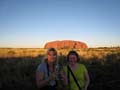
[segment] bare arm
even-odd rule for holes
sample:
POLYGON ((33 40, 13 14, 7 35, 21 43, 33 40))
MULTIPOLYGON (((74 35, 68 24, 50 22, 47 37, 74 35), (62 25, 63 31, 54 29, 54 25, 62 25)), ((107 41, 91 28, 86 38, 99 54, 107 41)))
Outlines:
POLYGON ((44 73, 40 72, 36 72, 36 83, 38 88, 41 88, 47 85, 49 80, 44 80, 44 73))
POLYGON ((88 90, 87 89, 90 82, 90 79, 88 73, 89 72, 85 73, 85 83, 84 90, 88 90))
POLYGON ((62 79, 63 79, 63 83, 66 87, 68 84, 67 79, 67 75, 66 75, 63 73, 61 73, 62 79))
POLYGON ((44 75, 45 77, 44 73, 40 72, 36 72, 36 83, 38 88, 41 88, 47 85, 50 80, 55 80, 55 76, 56 78, 55 74, 54 74, 50 76, 49 77, 47 80, 44 80, 44 75))

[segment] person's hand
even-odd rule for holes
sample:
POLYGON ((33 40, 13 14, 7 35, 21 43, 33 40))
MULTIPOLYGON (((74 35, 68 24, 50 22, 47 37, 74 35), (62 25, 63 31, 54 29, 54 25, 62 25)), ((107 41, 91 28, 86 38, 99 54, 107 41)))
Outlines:
POLYGON ((48 80, 55 80, 56 78, 56 73, 52 73, 49 77, 48 80))
POLYGON ((62 70, 59 74, 62 80, 66 79, 65 78, 65 75, 63 71, 62 70))

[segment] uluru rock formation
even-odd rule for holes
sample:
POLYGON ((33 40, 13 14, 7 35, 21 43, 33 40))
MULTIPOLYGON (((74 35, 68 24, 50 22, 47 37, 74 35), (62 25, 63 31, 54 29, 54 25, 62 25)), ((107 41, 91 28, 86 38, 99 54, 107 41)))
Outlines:
POLYGON ((55 41, 47 42, 44 47, 46 49, 53 47, 57 49, 64 49, 73 48, 77 49, 84 48, 88 48, 87 44, 79 41, 67 40, 63 40, 61 41, 55 41))

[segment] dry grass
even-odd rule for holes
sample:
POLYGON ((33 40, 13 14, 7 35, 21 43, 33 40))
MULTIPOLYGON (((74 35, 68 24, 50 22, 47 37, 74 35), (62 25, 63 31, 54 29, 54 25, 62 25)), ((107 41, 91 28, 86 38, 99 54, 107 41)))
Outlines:
MULTIPOLYGON (((3 90, 11 89, 12 90, 37 90, 35 80, 35 72, 38 65, 39 64, 41 63, 42 57, 46 52, 46 49, 42 49, 36 48, 37 49, 29 48, 0 48, 0 89, 3 90)), ((90 77, 91 81, 88 90, 118 90, 120 89, 119 85, 120 81, 120 58, 120 49, 119 47, 115 47, 113 48, 97 48, 79 49, 75 49, 79 54, 81 56, 81 60, 86 66, 88 70, 90 77)), ((58 51, 57 49, 60 61, 64 64, 65 62, 66 57, 67 53, 72 49, 59 49, 58 51)))
MULTIPOLYGON (((40 48, 0 48, 0 58, 4 58, 15 57, 36 57, 40 55, 45 55, 46 51, 46 49, 40 48)), ((86 60, 90 58, 97 57, 98 59, 102 59, 108 55, 109 54, 120 54, 120 47, 116 47, 112 48, 95 48, 81 49, 73 49, 76 50, 82 58, 83 56, 85 60, 86 58, 86 60)), ((65 55, 66 57, 67 53, 72 49, 58 49, 57 52, 58 50, 58 55, 65 55)), ((119 59, 119 56, 118 57, 119 59)))

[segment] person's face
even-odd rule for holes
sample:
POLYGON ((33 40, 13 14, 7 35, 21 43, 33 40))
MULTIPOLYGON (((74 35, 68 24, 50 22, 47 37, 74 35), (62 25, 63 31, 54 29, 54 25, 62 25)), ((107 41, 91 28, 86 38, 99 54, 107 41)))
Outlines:
POLYGON ((73 54, 69 55, 69 64, 73 66, 74 65, 77 63, 77 56, 73 54))
POLYGON ((56 53, 53 51, 49 51, 47 56, 48 58, 48 62, 52 62, 56 61, 57 57, 56 53))

